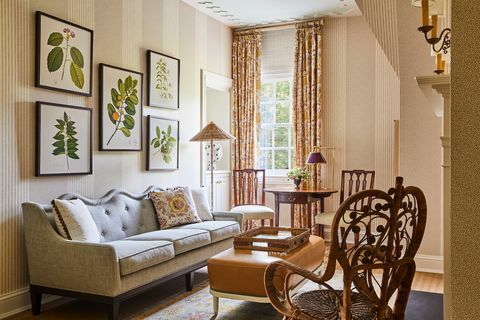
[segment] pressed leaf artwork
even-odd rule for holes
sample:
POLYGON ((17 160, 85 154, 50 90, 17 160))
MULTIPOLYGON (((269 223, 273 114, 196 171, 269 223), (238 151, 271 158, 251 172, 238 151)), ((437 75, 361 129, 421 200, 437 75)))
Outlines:
POLYGON ((61 68, 61 79, 63 82, 65 75, 65 69, 69 63, 69 71, 71 80, 76 87, 83 89, 85 82, 83 70, 84 66, 84 59, 83 55, 79 49, 72 45, 76 36, 75 33, 68 28, 64 28, 63 33, 57 32, 52 32, 47 40, 47 44, 53 47, 48 54, 47 59, 47 67, 49 72, 58 72, 61 68))
POLYGON ((159 92, 162 99, 168 100, 173 99, 173 95, 170 91, 173 85, 169 82, 168 77, 170 72, 165 61, 160 57, 156 64, 155 73, 155 87, 159 92))
POLYGON ((172 132, 172 125, 168 125, 167 131, 161 130, 159 126, 156 126, 156 137, 152 139, 151 144, 154 149, 159 149, 152 155, 154 156, 159 153, 161 154, 163 159, 165 163, 169 164, 172 160, 171 154, 176 142, 176 138, 171 136, 172 132))
POLYGON ((66 112, 64 112, 63 119, 56 119, 57 123, 55 126, 58 130, 53 139, 56 141, 51 145, 55 148, 51 153, 56 156, 65 156, 66 164, 68 171, 69 169, 69 159, 80 159, 77 153, 78 149, 78 140, 76 137, 77 133, 74 120, 73 122, 66 112))
POLYGON ((135 121, 133 117, 137 113, 136 107, 139 103, 137 86, 138 82, 136 79, 132 79, 132 76, 128 76, 123 82, 122 79, 118 79, 118 83, 117 88, 111 88, 111 101, 113 102, 107 104, 107 109, 110 121, 116 126, 108 141, 107 145, 111 142, 116 133, 120 131, 125 137, 131 137, 131 131, 135 125, 135 121))

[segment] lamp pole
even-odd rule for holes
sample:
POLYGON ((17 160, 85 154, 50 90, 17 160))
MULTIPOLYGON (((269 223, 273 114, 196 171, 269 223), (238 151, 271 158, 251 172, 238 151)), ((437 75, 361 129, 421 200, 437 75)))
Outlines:
POLYGON ((213 139, 211 139, 210 142, 210 161, 211 181, 210 195, 211 207, 212 211, 214 208, 214 202, 213 188, 214 184, 213 169, 213 163, 214 155, 213 157, 214 148, 213 139))

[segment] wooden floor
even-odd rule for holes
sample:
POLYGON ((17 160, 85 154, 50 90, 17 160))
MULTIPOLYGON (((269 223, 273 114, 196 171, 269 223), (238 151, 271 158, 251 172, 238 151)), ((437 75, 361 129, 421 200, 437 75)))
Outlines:
MULTIPOLYGON (((54 302, 42 306, 42 312, 40 316, 32 316, 29 310, 8 318, 6 320, 83 320, 85 319, 94 320, 106 319, 106 309, 103 305, 99 304, 82 301, 70 301, 69 299, 67 304, 65 299, 54 302)), ((158 304, 158 300, 163 300, 172 295, 179 292, 185 291, 184 280, 183 276, 169 281, 155 289, 134 298, 126 302, 121 305, 121 313, 122 319, 129 319, 140 310, 145 310, 149 305, 158 304)), ((437 293, 443 293, 443 275, 429 273, 417 272, 411 289, 419 291, 425 291, 437 293)), ((196 276, 195 283, 197 284, 206 280, 206 272, 199 272, 196 276)))

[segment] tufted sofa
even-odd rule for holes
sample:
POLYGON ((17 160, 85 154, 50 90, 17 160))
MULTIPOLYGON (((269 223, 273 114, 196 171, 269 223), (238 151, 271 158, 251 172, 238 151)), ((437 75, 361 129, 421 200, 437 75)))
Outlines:
POLYGON ((118 319, 119 303, 165 281, 184 274, 188 291, 192 289, 193 271, 205 265, 208 258, 232 246, 232 237, 240 231, 243 215, 229 212, 213 212, 213 220, 181 226, 170 229, 159 230, 154 208, 147 196, 150 191, 162 189, 151 186, 144 193, 136 195, 116 188, 97 200, 88 199, 76 194, 64 194, 59 199, 81 199, 87 206, 101 235, 101 243, 91 243, 64 239, 57 232, 52 212, 52 206, 28 202, 23 204, 24 226, 30 281, 30 289, 33 314, 40 314, 42 293, 79 298, 109 304, 109 319, 118 319))

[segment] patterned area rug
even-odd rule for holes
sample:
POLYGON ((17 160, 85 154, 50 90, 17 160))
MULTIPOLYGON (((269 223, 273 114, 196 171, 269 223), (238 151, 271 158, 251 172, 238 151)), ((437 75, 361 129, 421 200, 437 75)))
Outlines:
MULTIPOLYGON (((137 320, 143 319, 152 320, 206 320, 213 319, 212 297, 209 292, 208 281, 204 281, 196 286, 192 292, 186 292, 173 296, 159 305, 154 306, 144 310, 132 319, 137 320)), ((220 320, 250 320, 254 319, 271 320, 281 320, 282 318, 270 304, 254 303, 228 299, 220 299, 219 309, 219 313, 215 319, 220 320)), ((438 294, 425 292, 413 291, 411 292, 406 314, 406 320, 439 320, 443 319, 442 311, 443 309, 443 294, 438 294)), ((334 277, 329 283, 336 289, 341 289, 343 281, 341 272, 337 271, 334 277)), ((300 291, 308 291, 317 289, 318 287, 315 283, 309 282, 304 285, 300 291)), ((205 268, 197 272, 206 272, 205 268)))
MULTIPOLYGON (((205 320, 212 319, 213 315, 212 297, 209 292, 208 281, 204 281, 200 285, 196 285, 193 291, 179 294, 159 305, 144 311, 133 319, 138 320, 142 319, 153 320, 184 320, 205 320)), ((220 299, 219 308, 219 313, 215 319, 220 320, 250 320, 254 319, 271 320, 281 320, 282 316, 269 304, 255 303, 229 299, 220 299)), ((336 274, 330 283, 335 288, 342 288, 342 275, 336 274)), ((315 283, 309 282, 302 287, 301 291, 308 291, 317 289, 318 287, 315 283)), ((207 272, 202 269, 198 272, 207 272)))

